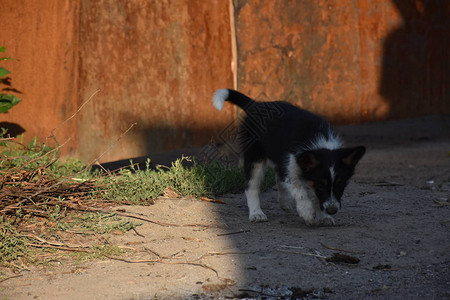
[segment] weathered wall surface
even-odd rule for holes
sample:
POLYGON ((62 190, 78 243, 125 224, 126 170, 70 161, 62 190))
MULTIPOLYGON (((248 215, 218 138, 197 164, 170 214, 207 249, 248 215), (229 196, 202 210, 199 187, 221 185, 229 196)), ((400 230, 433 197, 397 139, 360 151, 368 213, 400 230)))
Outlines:
POLYGON ((213 135, 234 119, 236 110, 230 106, 219 114, 212 106, 210 101, 213 91, 223 87, 234 87, 230 69, 231 59, 229 2, 218 0, 201 2, 197 1, 49 1, 45 0, 23 1, 1 0, 0 19, 9 21, 3 23, 0 44, 7 46, 7 54, 21 60, 8 62, 14 87, 22 92, 22 102, 7 114, 0 115, 0 122, 9 122, 22 126, 28 138, 37 136, 43 139, 50 135, 51 131, 72 115, 80 105, 100 89, 76 116, 57 130, 59 143, 71 138, 64 148, 66 154, 75 155, 89 162, 101 155, 105 150, 109 149, 99 160, 106 161, 143 155, 183 147, 197 146, 208 143, 213 135), (121 141, 110 147, 132 123, 138 123, 121 141))
POLYGON ((8 122, 21 126, 29 137, 46 138, 55 127, 59 143, 71 138, 64 148, 66 153, 90 161, 105 151, 133 122, 138 124, 99 160, 106 161, 148 154, 177 148, 204 145, 218 132, 235 119, 236 109, 228 105, 220 114, 210 104, 211 94, 218 88, 234 86, 231 62, 237 62, 237 88, 260 100, 284 99, 321 114, 335 123, 353 123, 450 112, 450 1, 425 0, 285 1, 258 0, 164 1, 79 0, 75 1, 37 0, 23 1, 1 0, 0 19, 4 20, 0 37, 0 46, 7 46, 7 54, 21 60, 1 62, 11 71, 12 86, 21 92, 22 102, 7 114, 0 115, 0 122, 8 122), (74 118, 58 127, 61 123, 72 115, 98 88, 100 90, 74 118), (232 58, 232 40, 237 42, 236 57, 232 58), (234 4, 234 13, 230 16, 229 3, 234 4))
MULTIPOLYGON (((12 128, 19 127, 24 130, 28 138, 37 136, 43 139, 50 135, 52 129, 56 128, 77 110, 77 95, 78 65, 77 61, 78 41, 78 1, 48 0, 20 0, 0 0, 0 18, 1 22, 0 45, 6 47, 6 55, 18 60, 1 61, 1 65, 11 71, 11 87, 21 92, 16 94, 23 101, 6 114, 0 114, 0 122, 9 122, 12 128)), ((76 128, 73 122, 68 122, 54 131, 60 144, 71 138, 65 148, 66 152, 74 154, 77 148, 76 128)), ((7 87, 0 83, 0 90, 7 87)))
POLYGON ((281 1, 259 0, 246 1, 234 0, 238 51, 238 85, 241 90, 255 97, 263 99, 286 99, 308 109, 315 111, 338 123, 353 123, 440 113, 450 113, 450 1, 373 1, 369 0, 347 1, 281 1))
MULTIPOLYGON (((381 61, 381 74, 377 81, 378 93, 390 103, 389 117, 393 118, 442 113, 450 114, 450 1, 440 0, 408 1, 394 0, 396 11, 402 19, 402 23, 384 37, 382 41, 382 55, 378 58, 377 62, 381 61)), ((385 16, 379 15, 380 20, 385 16)), ((365 11, 370 13, 370 9, 365 11)), ((365 15, 370 18, 370 14, 365 15)))
POLYGON ((107 160, 137 156, 171 149, 208 143, 214 133, 234 119, 234 109, 228 106, 220 115, 212 106, 210 100, 215 89, 222 87, 232 87, 232 76, 230 72, 231 46, 228 2, 220 0, 207 1, 100 1, 81 0, 80 45, 80 77, 81 95, 86 100, 96 89, 100 91, 78 120, 79 141, 86 141, 79 150, 81 157, 95 157, 133 123, 137 121, 137 126, 119 143, 108 152, 101 160, 107 160))

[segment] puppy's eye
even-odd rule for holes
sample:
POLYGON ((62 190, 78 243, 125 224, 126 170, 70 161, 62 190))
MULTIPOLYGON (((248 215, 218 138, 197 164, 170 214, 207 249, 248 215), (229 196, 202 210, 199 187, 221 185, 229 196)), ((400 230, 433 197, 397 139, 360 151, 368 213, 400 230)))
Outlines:
POLYGON ((336 177, 335 184, 340 185, 345 184, 345 180, 341 178, 338 177, 337 179, 336 177))
POLYGON ((320 179, 317 183, 316 181, 316 186, 319 190, 320 189, 326 190, 329 186, 329 181, 325 179, 321 180, 320 179))

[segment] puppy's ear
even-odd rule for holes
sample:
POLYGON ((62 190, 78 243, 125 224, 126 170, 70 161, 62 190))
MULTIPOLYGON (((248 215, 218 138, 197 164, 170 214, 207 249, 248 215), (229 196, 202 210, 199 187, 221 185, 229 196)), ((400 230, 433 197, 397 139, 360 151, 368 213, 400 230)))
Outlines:
POLYGON ((320 162, 316 155, 313 151, 306 151, 302 153, 297 157, 297 162, 303 172, 308 172, 312 170, 318 166, 320 162))
POLYGON ((364 146, 356 146, 358 147, 350 148, 345 148, 340 150, 341 152, 341 162, 347 165, 352 166, 354 167, 359 161, 365 153, 366 149, 364 146))

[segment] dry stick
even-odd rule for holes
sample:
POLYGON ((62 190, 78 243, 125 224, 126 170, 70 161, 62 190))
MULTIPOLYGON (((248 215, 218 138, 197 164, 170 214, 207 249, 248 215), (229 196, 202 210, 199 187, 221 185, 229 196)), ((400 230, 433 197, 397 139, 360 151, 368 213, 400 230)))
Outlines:
POLYGON ((232 255, 239 255, 250 254, 254 254, 258 252, 259 251, 254 251, 250 252, 222 252, 224 253, 218 252, 210 252, 202 255, 195 260, 199 260, 205 257, 210 256, 210 257, 215 256, 232 255))
POLYGON ((199 197, 199 199, 206 202, 210 202, 222 204, 227 204, 227 203, 219 199, 213 199, 206 197, 199 197))
POLYGON ((344 252, 358 254, 365 254, 365 252, 363 251, 359 251, 349 250, 341 249, 329 246, 326 245, 320 242, 321 245, 326 248, 332 250, 344 252))
POLYGON ((78 244, 80 245, 72 244, 73 245, 63 243, 61 242, 54 242, 43 239, 37 236, 31 235, 19 235, 17 236, 23 237, 35 239, 42 243, 43 243, 54 246, 72 248, 90 248, 90 246, 84 245, 78 244))
MULTIPOLYGON (((104 152, 97 157, 87 166, 80 171, 72 175, 76 175, 81 173, 85 171, 95 162, 108 152, 119 140, 123 138, 123 136, 129 132, 137 123, 134 123, 124 132, 112 143, 109 146, 104 152)), ((50 186, 31 195, 31 198, 50 190, 61 184, 71 180, 71 178, 65 178, 67 179, 58 182, 53 185, 50 186)))
POLYGON ((1 283, 10 279, 11 279, 23 276, 23 274, 18 274, 20 275, 16 275, 5 278, 0 280, 0 284, 1 283))
POLYGON ((443 201, 433 200, 434 203, 438 206, 450 206, 450 202, 443 201))
POLYGON ((109 145, 107 149, 91 162, 89 165, 91 165, 95 163, 108 152, 110 151, 112 147, 124 137, 133 127, 137 125, 137 122, 133 123, 132 123, 127 130, 122 133, 116 140, 109 145))
POLYGON ((182 265, 189 265, 198 266, 212 271, 217 275, 215 276, 219 277, 218 272, 213 268, 204 264, 191 262, 175 262, 165 261, 160 258, 151 260, 129 260, 115 257, 107 255, 104 254, 105 257, 115 260, 122 261, 128 263, 161 263, 165 264, 182 265))
MULTIPOLYGON (((60 145, 57 141, 55 134, 55 131, 77 115, 83 108, 100 90, 101 89, 98 89, 90 96, 88 100, 83 103, 72 116, 71 116, 56 127, 51 130, 51 134, 47 139, 52 137, 58 146, 43 155, 36 158, 32 160, 27 162, 26 164, 28 164, 39 159, 48 155, 51 153, 55 152, 62 148, 71 138, 68 138, 64 143, 60 145)), ((68 179, 61 181, 45 189, 37 192, 30 197, 31 199, 39 194, 49 190, 69 180, 66 180, 68 179)), ((85 168, 79 172, 75 173, 75 175, 85 171, 89 167, 85 168)), ((49 165, 53 164, 57 159, 55 159, 55 160, 48 164, 49 165)))
POLYGON ((73 248, 57 246, 47 245, 36 244, 28 243, 26 244, 33 247, 42 248, 48 248, 62 250, 67 251, 82 252, 93 253, 93 251, 86 249, 73 248))
MULTIPOLYGON (((65 146, 70 139, 69 137, 63 144, 59 145, 56 147, 47 152, 46 153, 35 158, 25 162, 24 164, 19 167, 14 167, 8 170, 5 174, 5 176, 6 176, 11 173, 18 169, 20 169, 36 161, 45 157, 52 153, 57 151, 64 146, 65 146)), ((49 165, 53 164, 56 159, 49 163, 49 165)))
POLYGON ((51 130, 51 134, 50 137, 55 137, 55 136, 54 132, 61 127, 66 123, 76 116, 83 108, 88 102, 90 102, 93 97, 101 90, 99 89, 98 89, 80 106, 74 114, 60 124, 56 127, 51 130))
POLYGON ((137 228, 132 227, 132 229, 135 233, 137 235, 141 237, 145 238, 145 236, 139 233, 136 229, 137 228))
POLYGON ((0 142, 9 141, 16 139, 13 137, 9 137, 7 138, 0 138, 0 142))
POLYGON ((220 233, 216 235, 218 236, 224 236, 238 234, 243 233, 250 232, 250 230, 239 230, 241 231, 234 232, 224 233, 220 233))
MULTIPOLYGON (((87 103, 91 101, 91 100, 100 90, 101 89, 97 89, 77 110, 74 114, 65 120, 56 127, 51 130, 50 136, 47 137, 46 140, 51 138, 52 139, 53 139, 58 146, 54 149, 59 149, 67 143, 71 138, 70 136, 61 146, 58 142, 55 133, 55 131, 61 127, 66 123, 75 117, 83 108, 87 103)), ((57 158, 52 162, 49 165, 53 164, 59 157, 59 154, 57 158)), ((52 152, 54 150, 53 148, 52 152)))
POLYGON ((254 254, 258 252, 259 251, 249 251, 245 252, 210 252, 205 255, 211 256, 215 256, 230 255, 235 255, 250 254, 254 254))
POLYGON ((295 251, 283 250, 278 250, 278 251, 287 253, 298 254, 307 256, 311 256, 323 259, 326 259, 327 257, 320 255, 311 253, 307 253, 295 251))
POLYGON ((168 258, 166 257, 162 257, 160 254, 153 250, 149 248, 145 247, 144 248, 145 250, 155 255, 159 258, 161 259, 162 258, 168 258))

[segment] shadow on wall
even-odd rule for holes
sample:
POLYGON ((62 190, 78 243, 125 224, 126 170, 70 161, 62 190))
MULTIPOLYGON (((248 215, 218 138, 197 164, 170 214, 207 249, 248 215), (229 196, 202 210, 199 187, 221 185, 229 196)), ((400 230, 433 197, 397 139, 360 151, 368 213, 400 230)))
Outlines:
MULTIPOLYGON (((148 125, 138 126, 145 123, 140 121, 128 138, 142 142, 137 146, 142 149, 141 153, 147 153, 141 156, 106 162, 101 163, 102 168, 112 171, 129 166, 131 161, 141 169, 145 169, 147 160, 150 159, 150 168, 154 168, 158 165, 169 166, 178 158, 184 156, 191 157, 196 156, 200 153, 204 152, 211 145, 216 145, 218 141, 222 141, 220 136, 217 135, 217 130, 208 128, 202 130, 186 128, 180 129, 168 126, 156 126, 148 125), (167 149, 174 148, 173 145, 181 145, 179 144, 192 145, 203 145, 199 147, 184 148, 167 151, 167 149)), ((192 165, 185 160, 186 167, 192 165)), ((99 166, 94 166, 95 170, 99 166)), ((210 160, 214 159, 212 156, 210 160)))
MULTIPOLYGON (((6 122, 0 122, 0 128, 8 130, 7 131, 7 135, 11 136, 12 137, 16 137, 26 131, 22 126, 16 123, 6 122)), ((15 96, 17 96, 23 93, 22 92, 12 86, 11 77, 8 76, 0 79, 0 86, 4 86, 3 87, 0 92, 1 93, 11 94, 12 93, 17 95, 15 96)))
POLYGON ((0 128, 8 130, 7 131, 7 135, 11 136, 12 137, 16 137, 21 134, 25 132, 25 129, 20 125, 16 123, 6 122, 0 122, 0 128))
POLYGON ((450 2, 446 0, 392 0, 404 20, 402 25, 388 35, 384 42, 383 50, 382 75, 380 86, 380 94, 385 97, 390 104, 390 117, 395 118, 416 115, 424 115, 436 112, 449 113, 450 104, 450 2))

